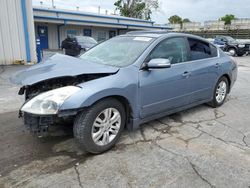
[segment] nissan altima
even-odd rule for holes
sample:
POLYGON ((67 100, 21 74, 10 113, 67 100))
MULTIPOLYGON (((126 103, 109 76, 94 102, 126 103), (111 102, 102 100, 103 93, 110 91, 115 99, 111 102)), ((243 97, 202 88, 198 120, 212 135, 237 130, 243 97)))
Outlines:
POLYGON ((41 134, 48 132, 55 126, 61 125, 66 122, 70 122, 73 127, 74 136, 84 150, 93 153, 101 153, 111 148, 117 142, 124 128, 131 130, 136 128, 141 124, 151 120, 193 107, 200 104, 207 103, 214 107, 218 107, 222 105, 235 82, 237 77, 237 64, 232 58, 204 39, 193 35, 160 31, 137 31, 118 36, 99 44, 77 58, 59 54, 53 56, 45 62, 33 66, 17 75, 14 79, 16 83, 22 85, 19 92, 20 95, 25 94, 25 101, 20 110, 20 115, 31 132, 41 134))

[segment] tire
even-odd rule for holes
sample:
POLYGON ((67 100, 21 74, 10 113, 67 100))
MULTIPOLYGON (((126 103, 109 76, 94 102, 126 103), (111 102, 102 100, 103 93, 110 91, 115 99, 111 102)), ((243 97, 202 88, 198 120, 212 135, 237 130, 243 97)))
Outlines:
POLYGON ((241 57, 245 54, 237 54, 237 56, 241 57))
MULTIPOLYGON (((229 89, 229 85, 228 80, 227 78, 223 76, 224 77, 222 77, 218 80, 214 89, 213 98, 213 100, 208 104, 211 106, 215 108, 221 106, 224 102, 227 96, 229 89), (221 88, 222 84, 221 86, 220 84, 224 83, 226 88, 225 88, 224 92, 220 92, 220 94, 224 93, 224 94, 223 98, 222 98, 218 97, 219 93, 218 95, 218 89, 221 88)), ((220 96, 222 97, 222 95, 220 96)))
POLYGON ((113 147, 117 141, 120 137, 125 125, 126 115, 124 107, 118 100, 112 98, 108 98, 96 103, 90 107, 83 111, 78 114, 74 122, 73 130, 75 139, 77 140, 81 147, 81 148, 90 153, 98 154, 106 151, 113 147), (94 141, 94 135, 100 135, 99 132, 103 135, 98 140, 94 141), (107 123, 113 118, 118 119, 116 123, 113 124, 107 123), (110 118, 105 118, 106 111, 108 115, 109 113, 110 118), (108 134, 109 136, 108 140, 103 138, 105 137, 106 139, 108 134), (116 126, 116 129, 111 128, 116 126), (103 122, 100 125, 99 122, 103 122), (105 145, 104 142, 108 142, 105 145), (98 127, 95 126, 98 125, 98 127))
POLYGON ((232 56, 236 56, 237 53, 235 48, 228 48, 230 49, 226 50, 232 54, 232 56))

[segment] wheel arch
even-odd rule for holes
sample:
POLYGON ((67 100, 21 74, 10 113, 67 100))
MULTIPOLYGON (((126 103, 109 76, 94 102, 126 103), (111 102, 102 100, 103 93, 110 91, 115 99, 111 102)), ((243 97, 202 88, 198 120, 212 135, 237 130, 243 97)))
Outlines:
POLYGON ((125 127, 128 129, 131 129, 132 124, 130 123, 132 123, 133 113, 133 109, 128 99, 125 97, 121 95, 109 95, 111 96, 106 96, 102 98, 99 99, 92 104, 93 105, 101 101, 109 98, 113 98, 119 101, 123 106, 125 110, 126 116, 126 123, 125 127))

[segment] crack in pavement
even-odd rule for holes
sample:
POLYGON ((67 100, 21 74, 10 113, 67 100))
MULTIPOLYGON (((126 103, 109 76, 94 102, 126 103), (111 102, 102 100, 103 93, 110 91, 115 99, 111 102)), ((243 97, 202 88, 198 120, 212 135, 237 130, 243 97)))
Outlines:
POLYGON ((186 146, 184 147, 188 148, 190 141, 191 141, 200 137, 204 134, 203 133, 202 131, 200 134, 194 137, 188 138, 189 139, 184 139, 180 137, 176 137, 176 139, 178 139, 184 142, 186 146))
POLYGON ((243 132, 232 127, 218 120, 215 121, 235 131, 239 133, 240 134, 242 134, 243 138, 242 136, 242 141, 245 145, 246 147, 250 147, 246 142, 245 139, 247 137, 243 132))
MULTIPOLYGON (((245 140, 246 136, 244 133, 231 127, 226 124, 219 121, 219 119, 226 116, 226 114, 222 112, 217 109, 215 109, 213 110, 215 118, 203 120, 197 121, 185 121, 181 120, 181 117, 179 117, 172 120, 182 123, 180 126, 180 127, 184 125, 191 126, 187 124, 189 123, 194 124, 195 124, 199 125, 195 127, 191 125, 193 127, 198 130, 212 137, 225 143, 229 145, 229 143, 235 144, 236 145, 231 145, 238 148, 242 150, 246 150, 240 146, 243 146, 239 143, 231 141, 226 141, 221 138, 215 136, 207 132, 200 129, 199 128, 201 127, 200 123, 208 122, 211 121, 215 121, 224 125, 232 129, 233 130, 238 132, 243 135, 242 141, 246 147, 249 147, 245 140)), ((158 122, 163 124, 167 126, 169 126, 169 125, 157 119, 158 122)), ((180 140, 185 141, 185 140, 180 138, 180 140)), ((172 135, 171 133, 168 134, 172 135)))
POLYGON ((187 156, 184 156, 180 154, 167 149, 163 147, 159 144, 156 142, 153 143, 159 148, 162 149, 162 150, 172 154, 180 157, 183 158, 188 161, 188 162, 195 173, 200 179, 211 187, 211 188, 215 188, 216 187, 200 174, 196 168, 196 166, 191 162, 187 156))
POLYGON ((242 139, 243 142, 248 148, 249 146, 246 141, 245 138, 246 140, 247 136, 245 134, 242 139))
POLYGON ((79 163, 76 163, 74 166, 74 167, 77 177, 78 182, 80 187, 83 188, 83 186, 80 178, 80 174, 77 167, 78 167, 79 163))
POLYGON ((237 148, 245 151, 245 149, 239 146, 241 146, 239 143, 231 141, 226 141, 221 138, 215 136, 207 132, 196 127, 192 125, 189 125, 201 132, 208 135, 209 136, 222 142, 226 144, 237 148), (228 143, 232 143, 237 145, 232 145, 228 143))
POLYGON ((140 133, 144 141, 146 141, 147 140, 143 130, 142 126, 139 127, 140 133))
POLYGON ((204 180, 202 181, 208 184, 211 188, 215 188, 215 186, 210 183, 207 179, 202 176, 196 168, 196 166, 187 158, 186 158, 191 166, 193 170, 197 175, 198 177, 199 175, 200 179, 204 180))

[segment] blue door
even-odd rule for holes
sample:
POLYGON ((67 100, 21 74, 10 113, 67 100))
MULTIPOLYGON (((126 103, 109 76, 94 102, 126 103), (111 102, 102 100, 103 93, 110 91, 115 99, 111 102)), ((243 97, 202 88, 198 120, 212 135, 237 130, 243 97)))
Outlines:
POLYGON ((151 52, 146 60, 148 63, 151 59, 162 58, 169 59, 171 63, 171 67, 163 69, 155 69, 147 71, 139 71, 139 77, 140 83, 139 85, 140 89, 141 111, 140 118, 144 118, 148 116, 177 108, 186 105, 190 103, 189 99, 191 94, 190 85, 190 80, 191 68, 188 63, 184 63, 188 60, 188 55, 187 44, 186 39, 182 38, 170 38, 172 39, 167 39, 158 44, 152 52, 151 52))
POLYGON ((48 27, 46 26, 37 26, 38 38, 39 36, 40 42, 40 48, 41 50, 46 49, 48 49, 48 27))

